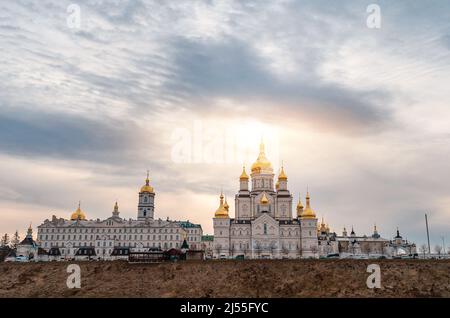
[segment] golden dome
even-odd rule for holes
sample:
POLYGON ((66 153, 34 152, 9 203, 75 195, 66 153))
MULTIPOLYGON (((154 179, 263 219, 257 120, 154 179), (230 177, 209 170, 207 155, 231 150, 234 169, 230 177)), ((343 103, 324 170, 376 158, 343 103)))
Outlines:
POLYGON ((282 165, 281 170, 281 171, 278 177, 278 180, 281 181, 287 181, 287 176, 284 171, 284 167, 282 165))
POLYGON ((327 227, 325 223, 324 224, 324 219, 322 216, 321 222, 319 228, 320 231, 323 232, 327 232, 327 227))
POLYGON ((84 213, 81 209, 80 206, 80 202, 77 209, 75 212, 73 212, 70 219, 73 220, 86 220, 86 217, 84 213))
POLYGON ((306 206, 302 214, 301 213, 301 218, 309 219, 313 219, 316 218, 316 214, 315 213, 310 206, 310 199, 309 192, 307 192, 306 201, 306 206))
POLYGON ((251 167, 251 172, 254 173, 259 173, 263 172, 268 173, 273 173, 273 169, 270 162, 268 160, 265 155, 265 148, 263 143, 261 143, 260 146, 260 151, 257 160, 253 164, 251 167))
POLYGON ((245 167, 246 166, 243 166, 243 170, 241 175, 240 176, 240 180, 248 180, 249 178, 250 177, 246 174, 245 167))
POLYGON ((224 207, 227 211, 228 213, 229 209, 229 205, 228 205, 226 197, 225 198, 224 207))
POLYGON ((149 181, 149 173, 147 170, 147 174, 146 183, 145 185, 141 187, 140 192, 143 193, 143 192, 152 193, 154 192, 154 190, 152 186, 150 186, 149 181))
POLYGON ((303 208, 304 208, 301 202, 300 195, 299 198, 297 206, 297 216, 300 217, 301 217, 301 216, 303 212, 303 208))
POLYGON ((269 203, 269 201, 264 191, 262 198, 261 196, 260 203, 264 205, 265 205, 269 203))
POLYGON ((222 193, 221 192, 220 199, 220 204, 218 208, 215 213, 215 218, 228 218, 228 211, 225 205, 224 204, 224 197, 222 193))

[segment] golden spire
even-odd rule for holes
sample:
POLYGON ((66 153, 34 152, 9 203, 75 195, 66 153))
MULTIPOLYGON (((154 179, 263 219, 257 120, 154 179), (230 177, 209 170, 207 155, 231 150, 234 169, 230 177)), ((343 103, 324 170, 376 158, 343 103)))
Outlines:
POLYGON ((263 192, 263 194, 260 200, 260 203, 264 205, 265 205, 269 203, 269 201, 267 197, 265 192, 263 192))
POLYGON ((282 164, 281 168, 280 175, 279 173, 278 180, 281 181, 287 181, 287 176, 284 171, 284 167, 282 164))
POLYGON ((242 181, 247 180, 249 179, 248 175, 247 175, 245 170, 245 166, 243 166, 243 170, 240 176, 240 180, 242 181))
POLYGON ((114 207, 114 212, 117 212, 115 213, 119 212, 118 202, 116 200, 114 207))
POLYGON ((220 204, 218 208, 215 213, 215 218, 228 218, 228 211, 224 204, 224 197, 223 192, 221 192, 220 199, 220 204))
POLYGON ((28 236, 32 236, 32 224, 30 221, 29 229, 28 227, 27 234, 28 236))
POLYGON ((150 183, 149 176, 149 170, 147 170, 147 176, 145 181, 145 185, 141 187, 140 192, 142 193, 144 192, 149 193, 153 193, 154 191, 153 187, 151 185, 150 187, 149 181, 150 183))
POLYGON ((313 219, 316 218, 316 214, 315 213, 312 209, 310 205, 310 200, 309 189, 307 190, 306 201, 306 206, 301 216, 303 218, 313 219))
POLYGON ((76 211, 72 213, 71 218, 69 219, 74 220, 86 220, 85 214, 84 213, 81 209, 81 201, 79 201, 78 207, 76 211))
POLYGON ((251 167, 251 172, 254 173, 259 173, 264 172, 269 173, 273 173, 273 169, 271 165, 271 164, 266 157, 265 152, 265 147, 263 141, 261 141, 260 147, 260 151, 256 161, 255 162, 251 167))

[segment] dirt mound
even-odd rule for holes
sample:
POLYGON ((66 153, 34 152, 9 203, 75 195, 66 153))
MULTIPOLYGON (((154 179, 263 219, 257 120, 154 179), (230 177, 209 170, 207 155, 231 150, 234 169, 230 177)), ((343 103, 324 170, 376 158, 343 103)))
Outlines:
POLYGON ((253 260, 251 261, 197 261, 157 264, 129 264, 125 262, 79 262, 81 270, 81 289, 68 289, 66 283, 69 274, 65 271, 70 263, 62 262, 40 263, 0 263, 0 297, 378 297, 450 297, 450 261, 424 260, 277 260, 253 260), (381 289, 369 289, 366 285, 367 277, 371 274, 366 272, 368 265, 374 263, 381 266, 381 289))

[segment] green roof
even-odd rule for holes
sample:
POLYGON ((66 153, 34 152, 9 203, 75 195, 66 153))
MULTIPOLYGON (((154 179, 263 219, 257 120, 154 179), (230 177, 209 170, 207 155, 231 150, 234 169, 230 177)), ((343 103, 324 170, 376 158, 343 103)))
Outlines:
POLYGON ((199 224, 194 224, 188 221, 182 221, 178 223, 184 228, 198 228, 202 226, 199 224))
POLYGON ((214 240, 214 236, 212 235, 203 235, 201 239, 203 241, 212 241, 214 240))

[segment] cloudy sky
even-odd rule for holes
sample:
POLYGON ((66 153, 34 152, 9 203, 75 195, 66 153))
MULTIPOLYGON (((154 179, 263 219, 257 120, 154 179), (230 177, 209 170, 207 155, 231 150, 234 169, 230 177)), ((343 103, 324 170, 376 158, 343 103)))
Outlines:
POLYGON ((122 218, 136 217, 138 188, 143 184, 147 168, 156 191, 156 217, 188 220, 202 224, 205 233, 212 233, 212 219, 222 187, 231 203, 238 188, 238 178, 243 164, 250 165, 256 157, 261 137, 267 142, 267 155, 277 170, 282 161, 289 178, 288 184, 295 200, 310 187, 313 208, 338 232, 353 225, 357 234, 371 234, 374 222, 384 237, 392 237, 398 225, 403 235, 419 244, 425 242, 424 213, 428 211, 433 243, 440 243, 442 235, 450 242, 450 13, 448 1, 377 1, 381 15, 381 28, 369 28, 367 7, 376 1, 214 1, 43 1, 0 1, 0 233, 18 231, 23 233, 30 222, 35 226, 53 215, 68 218, 79 202, 89 218, 105 218, 111 214, 114 201, 118 200, 122 218))

